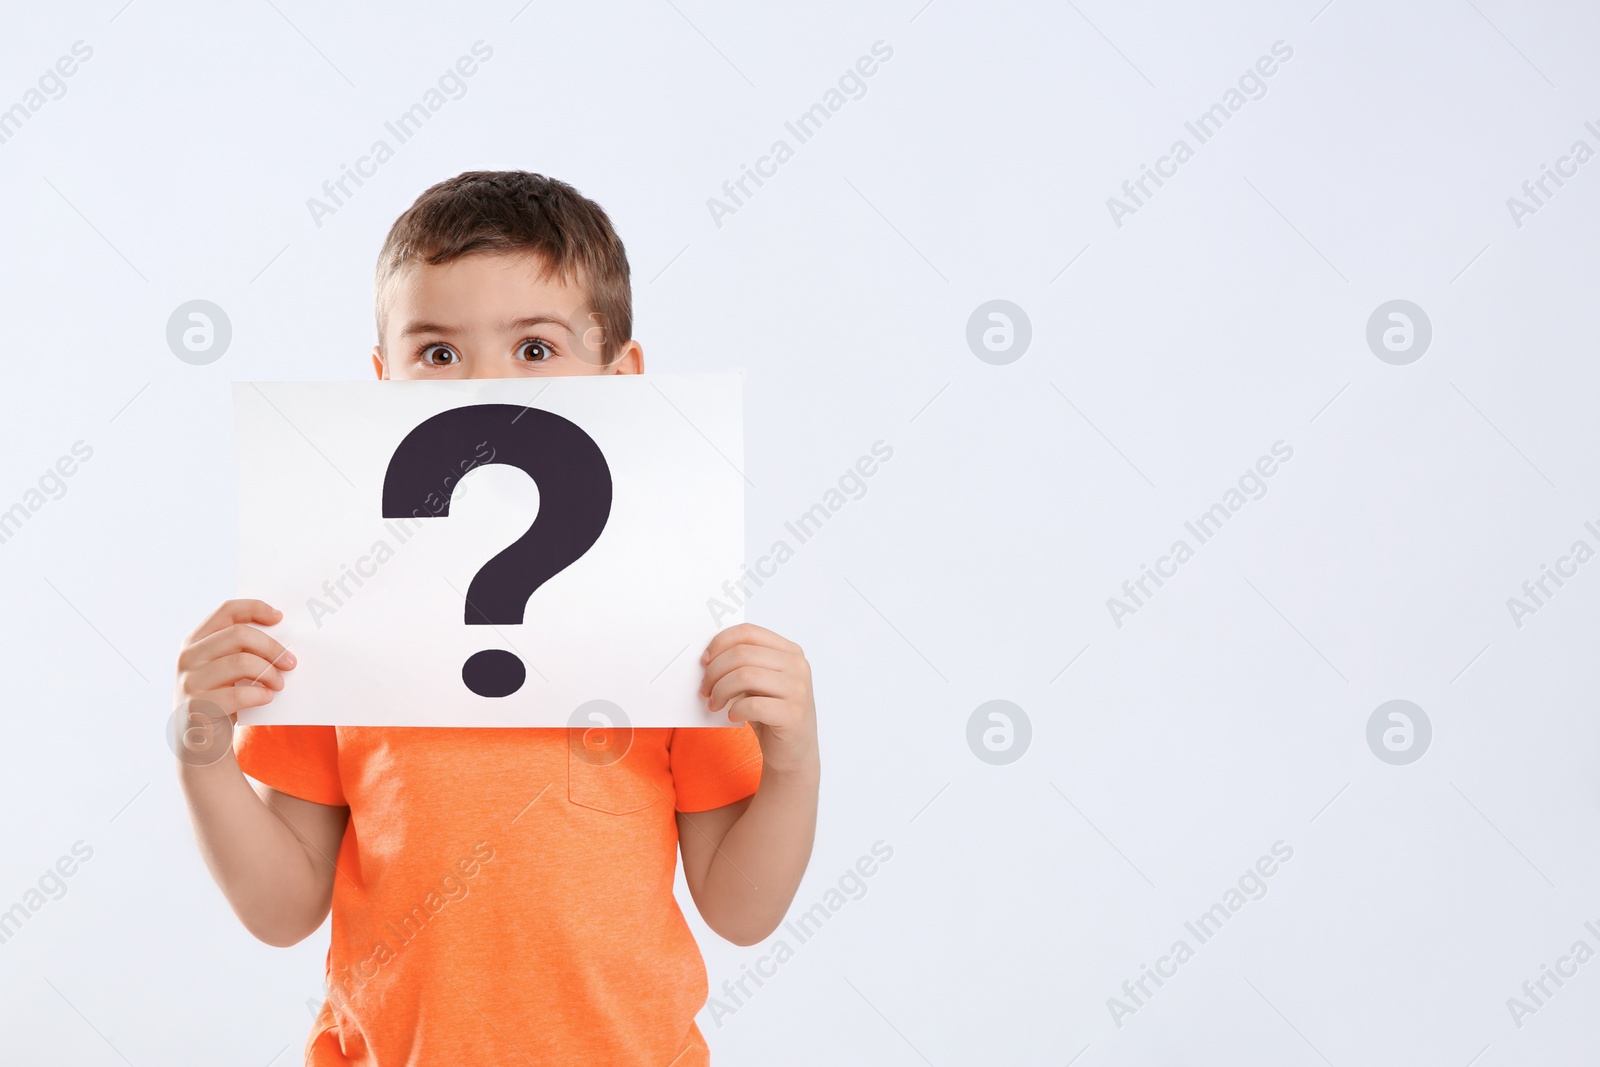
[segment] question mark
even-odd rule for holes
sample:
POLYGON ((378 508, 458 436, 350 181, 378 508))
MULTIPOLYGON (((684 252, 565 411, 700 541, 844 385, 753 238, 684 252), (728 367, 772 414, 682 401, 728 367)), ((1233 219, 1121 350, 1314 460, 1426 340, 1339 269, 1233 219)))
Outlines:
MULTIPOLYGON (((491 463, 503 463, 521 469, 533 479, 539 491, 539 511, 527 531, 477 570, 466 594, 465 621, 469 625, 522 624, 528 598, 541 586, 593 547, 609 520, 613 489, 609 465, 595 441, 576 424, 552 412, 510 404, 483 404, 452 409, 433 416, 413 428, 397 446, 389 461, 382 490, 382 516, 388 518, 448 516, 451 495, 459 477, 445 479, 443 508, 429 508, 424 503, 442 481, 432 473, 443 469, 453 474, 491 463), (476 450, 486 440, 494 446, 489 460, 483 461, 476 450)), ((518 691, 526 677, 525 667, 516 655, 501 648, 475 652, 463 665, 462 678, 469 690, 482 697, 503 697, 518 691)))

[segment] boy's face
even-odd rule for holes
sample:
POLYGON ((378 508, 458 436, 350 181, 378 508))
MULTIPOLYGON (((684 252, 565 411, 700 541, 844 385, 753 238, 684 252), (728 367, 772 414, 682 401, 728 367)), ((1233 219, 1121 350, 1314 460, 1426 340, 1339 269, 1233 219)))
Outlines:
POLYGON ((392 281, 384 332, 371 357, 379 379, 454 379, 532 377, 612 373, 639 374, 642 370, 642 347, 630 339, 609 366, 603 362, 603 335, 598 316, 589 311, 583 289, 555 278, 540 278, 541 263, 534 255, 514 254, 470 254, 443 265, 416 264, 403 269, 392 281))

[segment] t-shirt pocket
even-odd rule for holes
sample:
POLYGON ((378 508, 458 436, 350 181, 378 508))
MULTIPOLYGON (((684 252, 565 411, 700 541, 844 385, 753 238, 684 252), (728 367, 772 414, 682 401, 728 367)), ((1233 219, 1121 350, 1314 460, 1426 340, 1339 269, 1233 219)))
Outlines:
POLYGON ((569 756, 569 798, 574 804, 615 815, 623 815, 639 811, 667 798, 647 775, 639 757, 629 758, 633 740, 632 727, 588 728, 568 728, 569 756))

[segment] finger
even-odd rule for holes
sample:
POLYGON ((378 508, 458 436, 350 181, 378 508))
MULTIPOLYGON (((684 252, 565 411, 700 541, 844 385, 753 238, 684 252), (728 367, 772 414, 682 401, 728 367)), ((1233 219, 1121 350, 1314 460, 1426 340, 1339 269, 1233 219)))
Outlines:
POLYGON ((733 646, 717 656, 706 666, 700 692, 704 696, 717 681, 731 670, 741 666, 757 666, 775 670, 791 669, 795 663, 795 657, 791 654, 756 645, 741 644, 733 646))
POLYGON ((758 722, 776 725, 787 725, 789 703, 775 698, 763 696, 743 696, 735 699, 728 704, 725 710, 731 722, 758 722))
POLYGON ((759 667, 739 667, 724 675, 712 688, 709 698, 709 706, 713 711, 719 710, 730 700, 738 696, 761 696, 788 698, 793 695, 794 682, 787 674, 759 667))
POLYGON ((763 627, 750 623, 742 623, 724 629, 714 636, 701 658, 701 663, 708 663, 723 651, 735 644, 748 643, 802 655, 800 646, 763 627))
POLYGON ((196 693, 231 685, 241 681, 260 684, 280 691, 284 685, 283 675, 271 663, 254 653, 241 651, 220 657, 187 672, 182 681, 182 687, 186 692, 196 693))
POLYGON ((189 635, 185 643, 190 644, 230 625, 237 623, 257 622, 268 625, 281 621, 282 615, 280 610, 258 599, 231 599, 224 602, 189 635))
POLYGON ((293 667, 295 660, 293 653, 274 637, 255 627, 242 623, 235 623, 217 631, 186 648, 179 656, 179 670, 193 669, 227 654, 239 651, 252 651, 281 667, 293 667))
POLYGON ((204 692, 194 699, 212 704, 229 716, 237 715, 239 711, 268 704, 275 696, 276 690, 259 686, 247 685, 231 685, 204 692))
POLYGON ((295 656, 276 639, 253 626, 237 623, 218 631, 185 648, 180 654, 178 664, 179 671, 194 670, 206 663, 238 651, 250 651, 282 668, 292 668, 295 663, 295 656))

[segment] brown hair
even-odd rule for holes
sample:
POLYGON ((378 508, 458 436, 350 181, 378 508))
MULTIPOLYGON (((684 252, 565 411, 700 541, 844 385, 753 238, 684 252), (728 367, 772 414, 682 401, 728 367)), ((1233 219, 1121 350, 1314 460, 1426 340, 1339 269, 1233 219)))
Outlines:
POLYGON ((632 336, 630 271, 624 248, 604 210, 565 182, 527 171, 472 171, 430 186, 394 223, 379 254, 376 277, 377 318, 380 344, 387 314, 388 289, 401 269, 418 262, 438 266, 474 253, 532 253, 543 262, 544 274, 584 288, 588 301, 586 320, 570 325, 584 338, 597 326, 601 328, 603 359, 609 364, 632 336))

